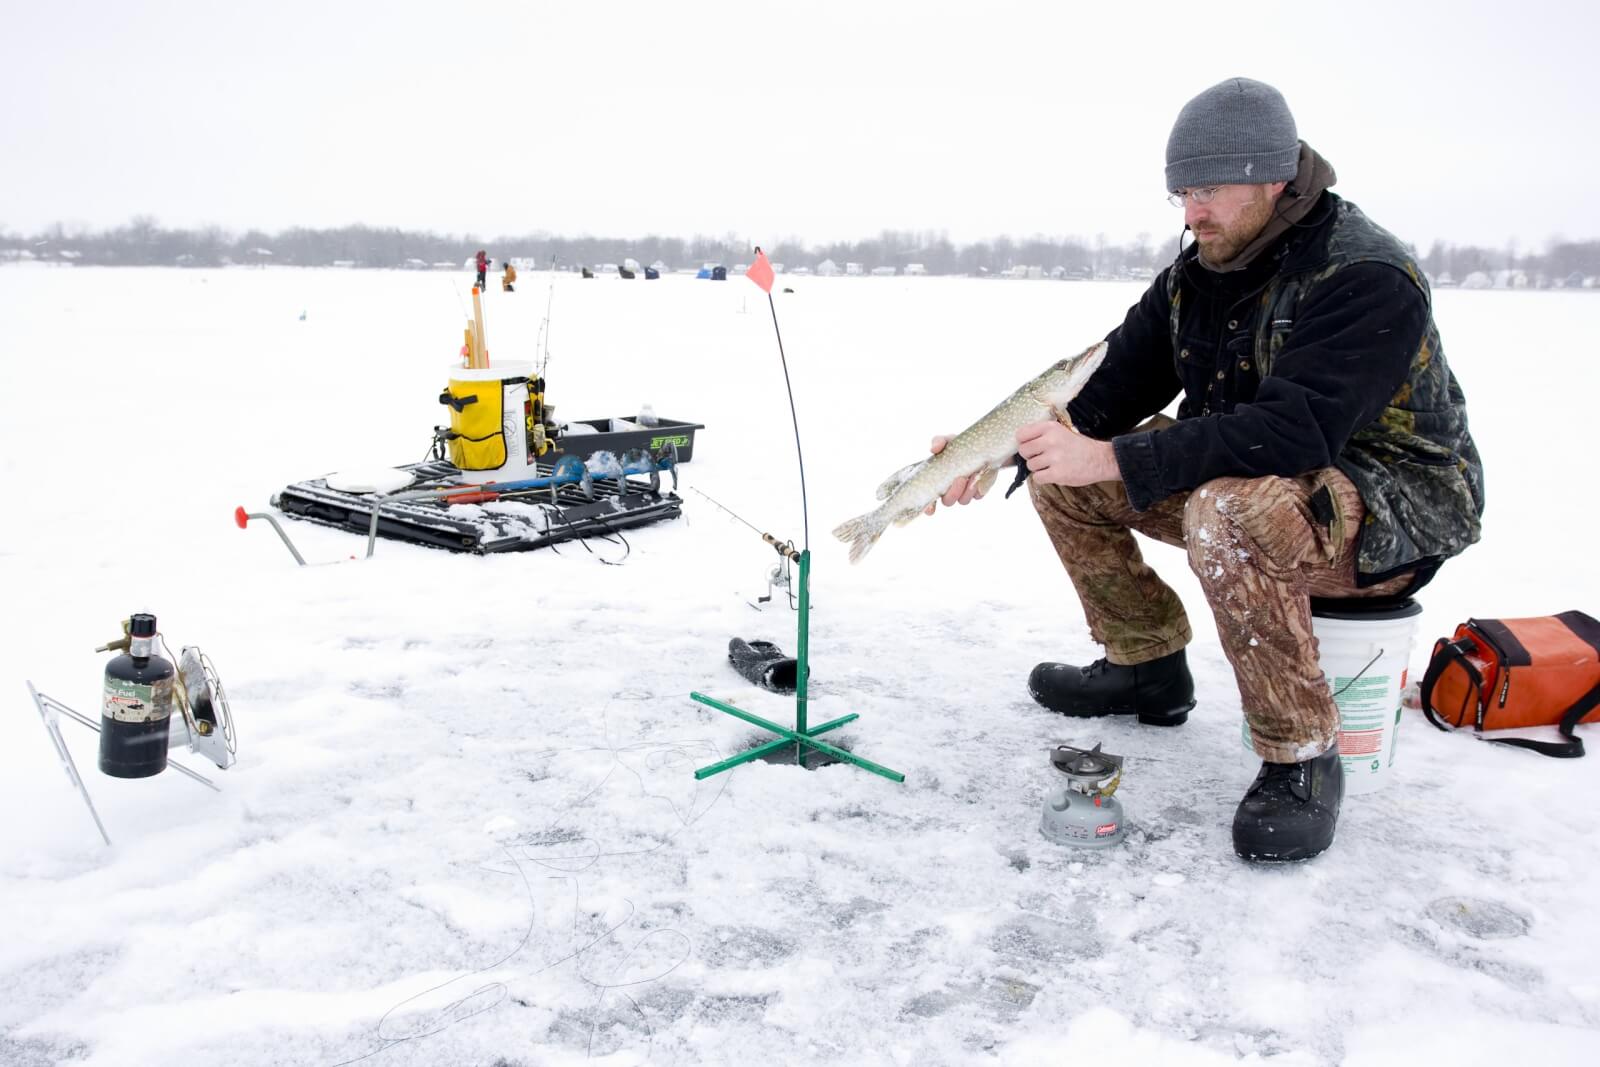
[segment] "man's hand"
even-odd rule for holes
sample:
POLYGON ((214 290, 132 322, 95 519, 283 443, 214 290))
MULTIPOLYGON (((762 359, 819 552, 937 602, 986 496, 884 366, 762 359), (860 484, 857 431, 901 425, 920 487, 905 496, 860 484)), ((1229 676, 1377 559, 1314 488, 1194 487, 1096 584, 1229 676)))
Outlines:
MULTIPOLYGON (((957 479, 937 502, 929 504, 924 510, 924 515, 933 515, 939 501, 946 506, 965 505, 982 496, 978 488, 978 480, 974 475, 957 479)), ((929 448, 933 455, 941 452, 951 438, 941 435, 933 438, 929 448)))
POLYGON ((1112 444, 1086 437, 1058 421, 1052 419, 1030 424, 1019 429, 1017 437, 1020 453, 1026 462, 1032 478, 1040 484, 1081 486, 1110 481, 1122 481, 1112 444))

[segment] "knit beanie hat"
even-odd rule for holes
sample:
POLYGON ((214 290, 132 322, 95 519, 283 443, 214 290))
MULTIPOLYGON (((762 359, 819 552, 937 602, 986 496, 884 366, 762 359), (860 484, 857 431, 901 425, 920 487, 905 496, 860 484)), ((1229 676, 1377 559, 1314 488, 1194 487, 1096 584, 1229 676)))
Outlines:
POLYGON ((1263 184, 1294 179, 1298 168, 1299 143, 1295 121, 1282 95, 1270 85, 1244 78, 1230 78, 1200 93, 1183 107, 1172 129, 1166 149, 1165 187, 1170 190, 1228 184, 1263 184))

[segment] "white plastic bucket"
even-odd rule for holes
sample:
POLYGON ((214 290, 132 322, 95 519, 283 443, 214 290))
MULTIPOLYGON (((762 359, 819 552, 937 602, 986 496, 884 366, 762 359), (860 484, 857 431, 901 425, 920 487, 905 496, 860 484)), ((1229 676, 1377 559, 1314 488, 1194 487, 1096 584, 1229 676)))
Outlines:
MULTIPOLYGON (((1319 645, 1319 660, 1340 712, 1339 751, 1344 773, 1346 795, 1375 792, 1387 782, 1394 759, 1401 707, 1414 640, 1416 619, 1423 609, 1407 597, 1399 601, 1379 599, 1369 604, 1357 599, 1324 601, 1313 599, 1313 632, 1319 645)), ((1248 725, 1244 723, 1241 736, 1248 758, 1256 761, 1248 725)))

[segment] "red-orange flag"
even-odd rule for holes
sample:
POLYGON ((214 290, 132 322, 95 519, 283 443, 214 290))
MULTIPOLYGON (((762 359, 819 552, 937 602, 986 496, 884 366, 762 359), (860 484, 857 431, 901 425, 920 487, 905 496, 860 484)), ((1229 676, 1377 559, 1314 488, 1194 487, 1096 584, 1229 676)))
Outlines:
POLYGON ((773 269, 764 252, 757 246, 755 259, 746 272, 746 276, 764 290, 770 294, 775 277, 773 269))

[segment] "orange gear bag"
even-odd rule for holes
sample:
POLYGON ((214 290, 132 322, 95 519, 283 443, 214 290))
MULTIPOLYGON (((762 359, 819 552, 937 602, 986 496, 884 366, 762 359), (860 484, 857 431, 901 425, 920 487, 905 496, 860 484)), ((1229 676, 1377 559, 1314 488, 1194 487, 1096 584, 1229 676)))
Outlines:
POLYGON ((1437 641, 1420 688, 1421 707, 1434 726, 1446 731, 1471 725, 1475 732, 1556 725, 1566 741, 1544 742, 1521 738, 1483 738, 1502 744, 1530 749, 1548 756, 1570 758, 1584 756, 1583 743, 1572 732, 1578 723, 1600 721, 1600 622, 1583 612, 1571 611, 1552 616, 1516 619, 1471 619, 1457 627, 1453 637, 1437 641))

